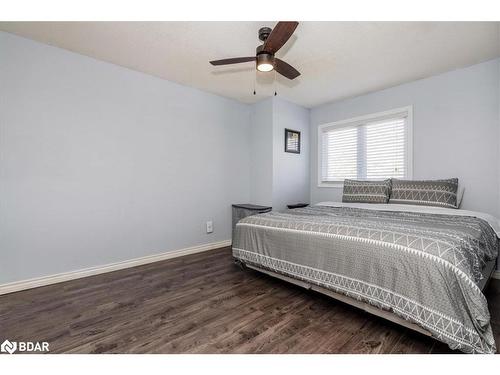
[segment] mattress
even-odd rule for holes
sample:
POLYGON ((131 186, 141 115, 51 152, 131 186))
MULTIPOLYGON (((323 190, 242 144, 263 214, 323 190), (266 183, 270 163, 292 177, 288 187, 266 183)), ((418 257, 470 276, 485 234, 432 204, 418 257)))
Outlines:
POLYGON ((418 206, 386 204, 354 204, 326 202, 314 206, 282 212, 272 212, 243 218, 236 226, 233 242, 233 256, 245 263, 317 285, 385 310, 421 327, 451 348, 470 353, 494 353, 496 348, 491 327, 487 301, 480 288, 484 281, 484 270, 498 255, 500 227, 498 220, 487 214, 461 210, 418 206))

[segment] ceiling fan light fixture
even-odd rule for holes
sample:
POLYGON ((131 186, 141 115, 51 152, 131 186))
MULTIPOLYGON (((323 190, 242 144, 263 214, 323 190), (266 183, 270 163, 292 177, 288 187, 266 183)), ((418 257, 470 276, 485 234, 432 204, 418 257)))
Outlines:
POLYGON ((256 54, 253 56, 229 58, 218 60, 209 61, 213 66, 228 65, 250 62, 254 62, 256 70, 262 72, 267 72, 274 71, 284 77, 291 80, 296 78, 301 75, 294 67, 282 60, 275 57, 275 53, 282 48, 285 43, 290 39, 298 25, 298 21, 279 21, 274 28, 264 27, 259 30, 259 39, 264 43, 256 47, 256 54))
POLYGON ((273 70, 274 68, 272 64, 264 63, 257 66, 257 69, 262 72, 268 72, 273 70))
POLYGON ((274 68, 274 59, 272 55, 267 53, 262 53, 257 55, 257 70, 261 71, 262 72, 268 72, 273 70, 274 68))

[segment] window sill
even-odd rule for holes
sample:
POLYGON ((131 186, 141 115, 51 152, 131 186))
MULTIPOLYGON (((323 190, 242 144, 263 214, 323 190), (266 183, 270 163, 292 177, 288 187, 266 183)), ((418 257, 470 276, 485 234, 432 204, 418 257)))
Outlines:
POLYGON ((322 188, 343 188, 343 182, 322 182, 318 183, 317 187, 322 188))

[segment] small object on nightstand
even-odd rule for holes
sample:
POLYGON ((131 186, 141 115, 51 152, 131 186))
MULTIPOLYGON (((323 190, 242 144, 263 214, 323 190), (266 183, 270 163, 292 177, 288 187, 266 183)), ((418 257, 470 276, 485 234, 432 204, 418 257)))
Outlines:
POLYGON ((296 203, 298 204, 293 204, 287 205, 288 209, 304 208, 305 207, 309 206, 309 204, 307 203, 296 203))
POLYGON ((269 206, 263 206, 251 204, 232 204, 232 230, 234 234, 235 227, 237 222, 245 217, 257 214, 269 212, 273 209, 269 206))

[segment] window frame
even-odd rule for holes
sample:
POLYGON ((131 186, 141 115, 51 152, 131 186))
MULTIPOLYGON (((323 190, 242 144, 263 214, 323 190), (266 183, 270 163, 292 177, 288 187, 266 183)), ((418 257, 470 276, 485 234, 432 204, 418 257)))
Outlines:
POLYGON ((322 124, 318 126, 317 141, 317 187, 330 187, 339 188, 343 187, 343 181, 322 181, 322 162, 323 134, 326 130, 325 129, 354 127, 362 125, 368 122, 373 122, 382 120, 393 117, 406 117, 405 130, 405 149, 407 157, 405 165, 406 174, 405 179, 413 179, 413 106, 407 106, 380 112, 365 115, 343 120, 322 124))

